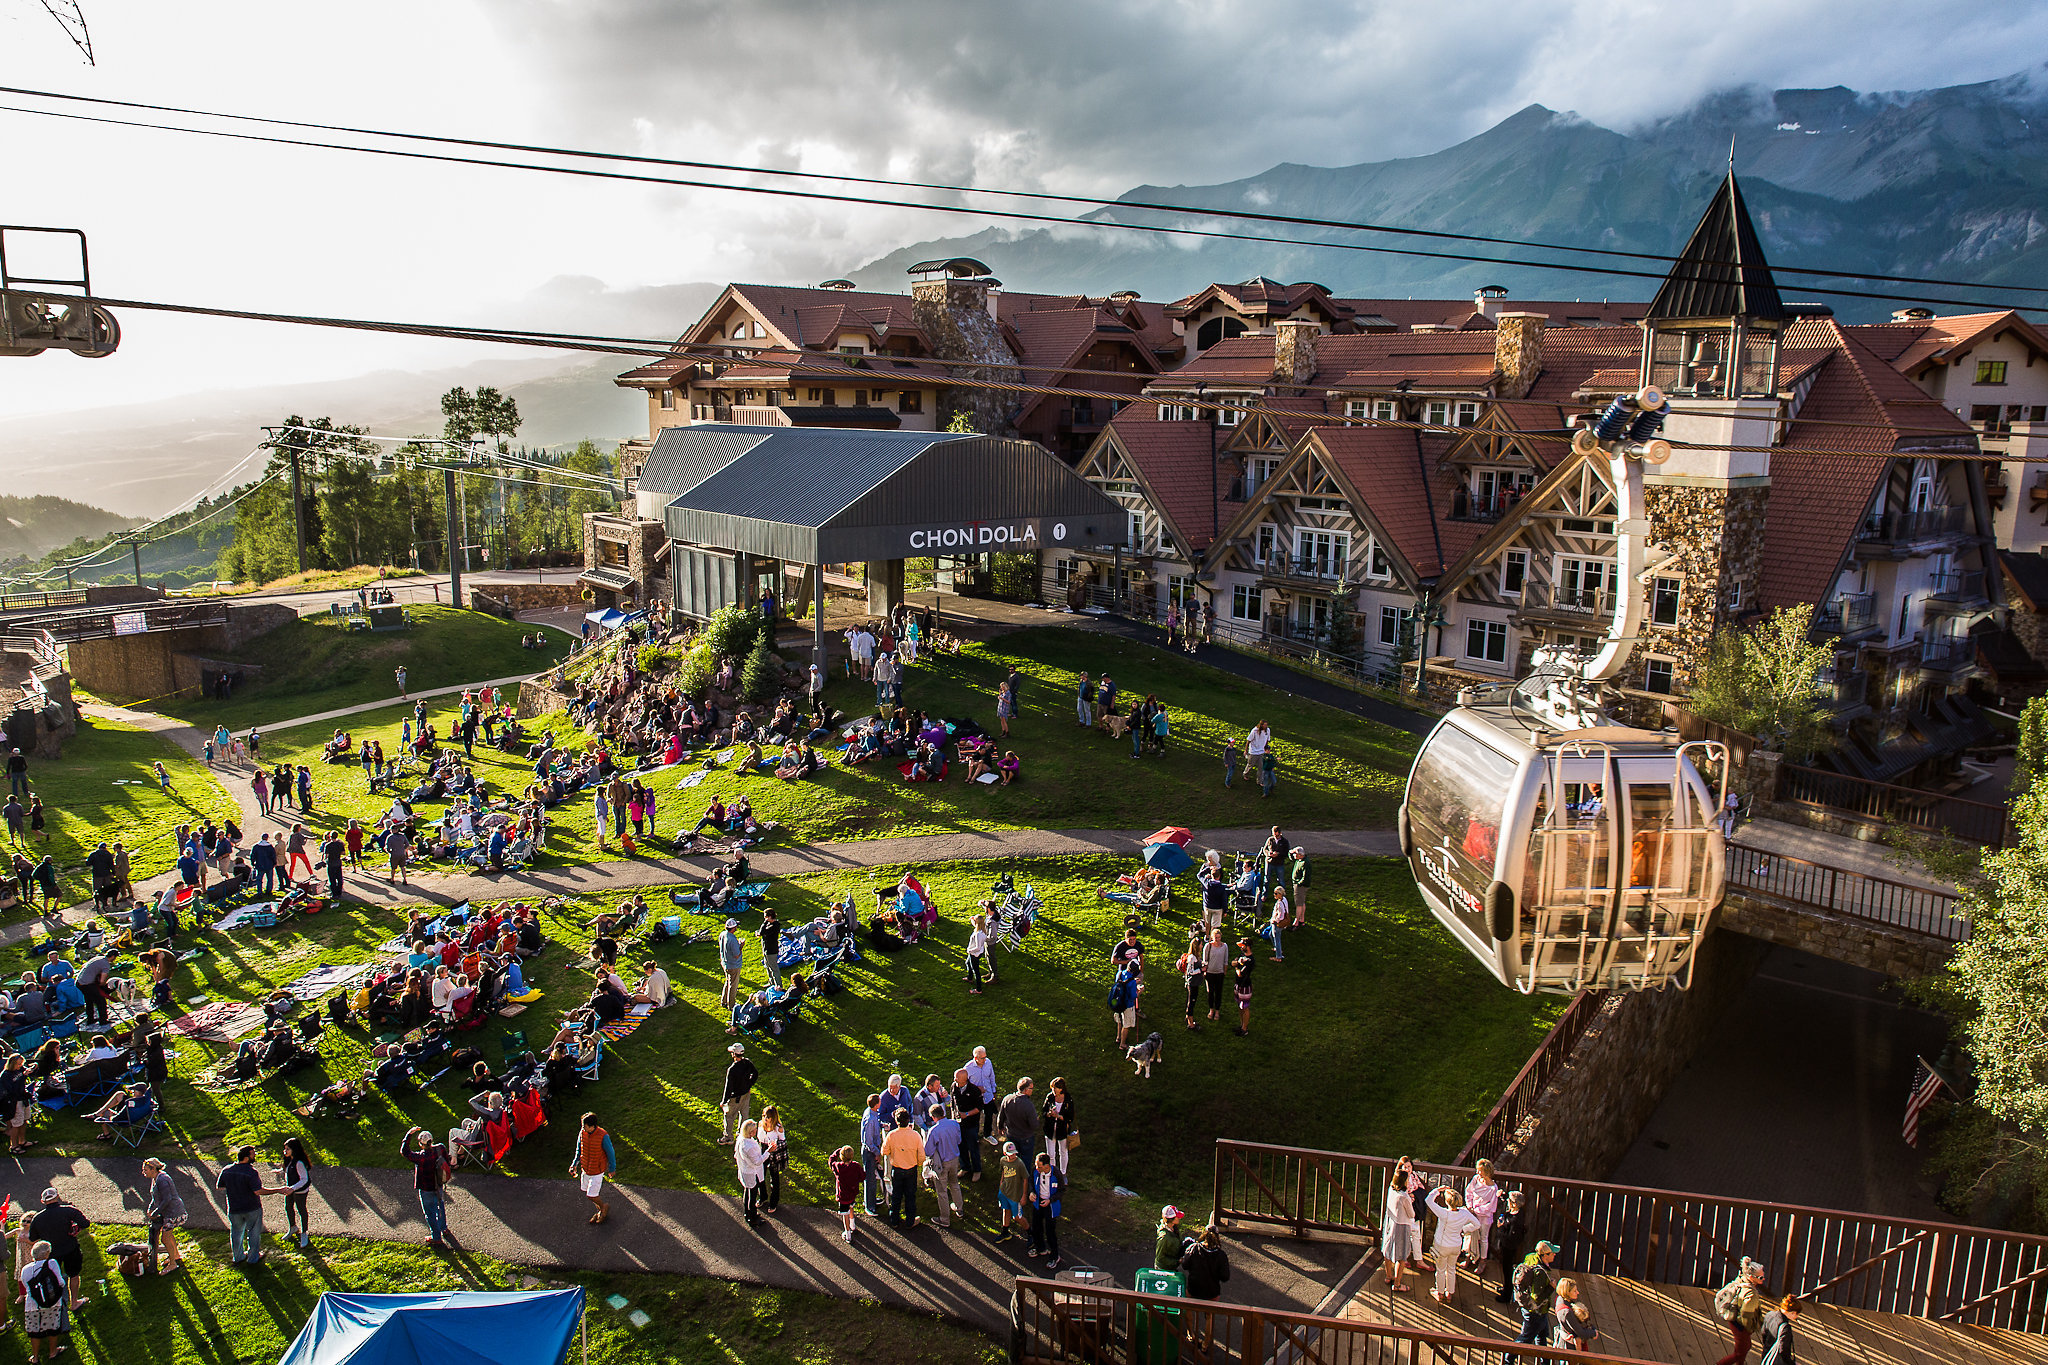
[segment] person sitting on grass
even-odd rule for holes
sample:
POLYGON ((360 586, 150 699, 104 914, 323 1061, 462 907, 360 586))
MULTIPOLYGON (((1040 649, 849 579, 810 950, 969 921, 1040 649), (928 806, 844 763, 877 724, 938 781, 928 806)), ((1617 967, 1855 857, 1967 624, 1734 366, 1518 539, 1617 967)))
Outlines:
POLYGON ((967 762, 965 773, 966 781, 975 782, 983 775, 994 771, 994 753, 991 747, 976 746, 972 751, 966 754, 967 762))
POLYGON ((1001 778, 1001 785, 1012 785, 1021 775, 1021 762, 1013 751, 1006 751, 1003 757, 996 766, 1001 778))
POLYGON ((931 743, 920 740, 912 760, 909 780, 916 782, 945 782, 945 761, 943 754, 931 743))
POLYGON ((793 741, 787 748, 783 762, 776 771, 775 775, 786 782, 804 780, 824 766, 823 761, 809 743, 799 744, 793 741))

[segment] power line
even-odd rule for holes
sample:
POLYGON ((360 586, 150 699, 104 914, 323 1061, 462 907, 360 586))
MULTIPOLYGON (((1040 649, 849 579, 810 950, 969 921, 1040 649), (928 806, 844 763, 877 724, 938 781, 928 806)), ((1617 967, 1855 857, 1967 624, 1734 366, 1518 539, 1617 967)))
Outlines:
MULTIPOLYGON (((1090 220, 1019 210, 936 204, 879 197, 757 185, 744 185, 569 166, 557 166, 235 132, 0 104, 0 111, 88 123, 171 132, 249 142, 347 152, 445 164, 452 164, 844 204, 883 207, 1086 228, 1374 254, 1661 281, 1668 272, 1505 257, 1143 223, 1128 223, 1113 219, 1090 220)), ((1803 286, 1801 292, 1826 296, 1998 310, 2011 307, 2003 303, 1945 297, 1803 286)), ((1966 285, 1987 290, 1994 286, 1966 285)))
MULTIPOLYGON (((498 151, 878 187, 1069 204, 1099 209, 1188 214, 1205 217, 1567 252, 1631 260, 1671 263, 1680 258, 1670 254, 1576 245, 1566 243, 1246 210, 876 177, 451 136, 267 117, 0 85, 3 94, 305 130, 498 151)), ((1974 281, 1775 265, 1773 273, 1873 282, 2048 293, 2048 287, 1988 285, 1974 281)), ((127 125, 204 134, 211 130, 178 128, 152 122, 127 125)), ((947 211, 972 212, 944 205, 905 205, 947 211)), ((1710 261, 1701 264, 1733 267, 1738 262, 1710 261)), ((298 144, 334 148, 328 143, 298 144)), ((55 111, 19 110, 54 115, 55 111)))

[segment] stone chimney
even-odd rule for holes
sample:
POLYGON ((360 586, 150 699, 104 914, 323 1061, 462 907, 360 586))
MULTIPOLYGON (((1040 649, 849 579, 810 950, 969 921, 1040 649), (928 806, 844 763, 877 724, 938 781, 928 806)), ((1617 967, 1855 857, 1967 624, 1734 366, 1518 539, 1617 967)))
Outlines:
POLYGON ((1318 370, 1316 348, 1320 327, 1315 321, 1304 319, 1286 319, 1275 322, 1274 375, 1276 383, 1297 387, 1309 384, 1318 370))
MULTIPOLYGON (((972 362, 975 368, 954 371, 959 378, 1004 383, 1021 383, 1022 372, 997 323, 989 278, 948 278, 914 281, 912 287, 913 315, 936 357, 944 360, 972 362)), ((941 390, 940 411, 934 417, 941 428, 955 412, 967 412, 977 431, 992 435, 1012 435, 1010 417, 1019 402, 1015 393, 1002 390, 949 386, 941 390)))
POLYGON ((1493 378, 1497 397, 1510 400, 1519 400, 1527 397, 1543 368, 1543 338, 1547 315, 1528 312, 1502 312, 1495 317, 1495 330, 1493 378))

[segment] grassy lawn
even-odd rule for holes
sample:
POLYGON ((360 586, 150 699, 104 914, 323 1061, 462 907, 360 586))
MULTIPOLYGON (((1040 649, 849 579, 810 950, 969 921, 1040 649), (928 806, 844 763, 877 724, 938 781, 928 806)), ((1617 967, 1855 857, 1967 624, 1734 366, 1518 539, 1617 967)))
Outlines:
POLYGON ((347 632, 335 616, 306 617, 252 640, 232 653, 237 661, 263 666, 262 674, 225 703, 208 698, 176 697, 157 709, 208 729, 224 721, 235 730, 347 706, 397 698, 394 669, 406 666, 410 691, 544 671, 564 656, 568 640, 554 632, 544 632, 550 647, 541 651, 521 649, 519 639, 534 628, 474 611, 432 606, 408 606, 418 624, 404 632, 347 632))
MULTIPOLYGON (((111 721, 81 715, 78 733, 65 744, 62 758, 54 762, 30 758, 31 787, 42 795, 48 815, 49 850, 53 852, 67 892, 86 898, 92 889, 83 859, 100 839, 124 841, 137 880, 166 871, 174 864, 173 826, 210 815, 218 819, 234 815, 235 805, 211 779, 206 767, 160 736, 111 721), (149 765, 161 759, 172 777, 172 792, 161 792, 149 765)), ((39 859, 43 848, 32 843, 30 859, 39 859)), ((16 911, 12 918, 26 918, 26 911, 16 911)))
MULTIPOLYGON (((920 663, 905 694, 910 704, 949 718, 969 717, 993 727, 993 690, 1012 666, 1023 676, 1023 706, 1010 743, 1025 762, 1025 777, 1013 786, 908 783, 893 764, 837 765, 807 783, 791 784, 727 765, 694 789, 677 789, 687 767, 653 777, 660 830, 671 833, 694 822, 713 797, 747 793, 759 815, 784 823, 800 841, 829 841, 974 829, 1154 827, 1165 821, 1206 829, 1278 823, 1290 828, 1358 828, 1390 824, 1416 743, 1413 736, 1267 689, 1150 646, 1079 631, 1037 627, 920 663), (1166 758, 1130 759, 1128 743, 1078 728, 1069 698, 1081 669, 1097 675, 1106 668, 1127 688, 1156 693, 1170 704, 1174 731, 1166 758), (1263 798, 1252 781, 1222 786, 1221 744, 1226 733, 1240 738, 1261 717, 1272 724, 1283 773, 1275 797, 1263 798)), ((328 824, 381 815, 390 800, 370 795, 360 769, 320 764, 319 753, 335 726, 324 723, 265 735, 265 757, 305 763, 314 769, 316 814, 328 824)), ((545 867, 578 864, 596 859, 590 801, 581 796, 556 808, 545 867)), ((524 759, 479 746, 473 766, 494 791, 518 793, 532 776, 524 759)), ((377 738, 394 755, 409 707, 400 705, 350 718, 347 726, 358 741, 377 738)), ((873 710, 872 688, 841 676, 828 686, 828 701, 856 718, 873 710)), ((573 749, 586 741, 558 714, 541 722, 573 749)), ((443 734, 451 730, 456 706, 430 704, 429 714, 443 734)))
MULTIPOLYGON (((113 1241, 142 1240, 136 1228, 97 1228, 83 1243, 85 1292, 94 1302, 74 1317, 71 1358, 167 1365, 207 1365, 276 1360, 296 1337, 321 1292, 389 1293, 520 1288, 527 1271, 482 1256, 432 1257, 405 1245, 317 1237, 309 1254, 267 1240, 265 1268, 249 1274, 229 1266, 225 1234, 182 1236, 188 1271, 173 1277, 120 1278, 102 1248, 113 1241)), ((910 1359, 939 1365, 995 1365, 1003 1354, 989 1338, 968 1329, 875 1304, 689 1277, 552 1272, 540 1278, 547 1286, 579 1284, 586 1288, 589 1359, 607 1365, 723 1365, 739 1359, 751 1365, 816 1365, 910 1359), (635 1329, 626 1318, 634 1309, 646 1312, 653 1322, 635 1329), (606 1306, 612 1293, 630 1301, 623 1312, 606 1306)), ((25 1358, 19 1336, 7 1349, 10 1358, 25 1358)))
MULTIPOLYGON (((1488 1109, 1556 1014, 1557 1005, 1493 986, 1428 916, 1398 861, 1325 861, 1319 866, 1309 928, 1290 935, 1287 963, 1271 966, 1261 945, 1251 1038, 1235 1038, 1226 1023, 1187 1034, 1170 958, 1184 942, 1181 915, 1144 934, 1155 963, 1146 1013, 1167 1044, 1164 1067, 1147 1083, 1113 1050, 1106 1008, 1107 952, 1126 907, 1097 900, 1096 886, 1131 863, 1103 859, 1034 861, 1013 867, 1045 897, 1046 913, 1022 953, 997 952, 1001 982, 974 998, 959 977, 966 913, 995 868, 923 869, 944 914, 935 938, 889 958, 875 951, 849 974, 849 990, 817 1005, 786 1034, 748 1044, 763 1072, 756 1103, 781 1103, 794 1136, 794 1199, 821 1202, 829 1190, 823 1156, 856 1137, 858 1109, 889 1073, 950 1075, 976 1044, 988 1046, 1006 1088, 1018 1074, 1067 1076, 1087 1138, 1072 1171, 1090 1225, 1098 1230, 1139 1205, 1101 1197, 1115 1183, 1140 1192, 1143 1204, 1207 1205, 1213 1138, 1227 1136, 1341 1150, 1448 1159, 1488 1109)), ((602 1080, 568 1104, 597 1110, 619 1143, 622 1181, 725 1191, 732 1182, 730 1152, 719 1143, 715 1103, 727 1054, 714 943, 683 949, 668 943, 651 953, 670 971, 680 1000, 607 1052, 602 1080)), ((176 1143, 218 1158, 227 1145, 304 1133, 323 1163, 392 1166, 399 1137, 413 1121, 444 1133, 468 1103, 451 1078, 401 1104, 374 1097, 356 1119, 305 1123, 288 1112, 322 1077, 317 1069, 225 1097, 173 1083, 170 1112, 176 1143)), ((324 962, 366 961, 396 929, 394 912, 339 911, 263 932, 202 936, 208 952, 180 970, 175 995, 249 999, 324 962)), ((547 995, 521 1015, 463 1036, 496 1064, 504 1030, 519 1027, 536 1046, 588 989, 574 950, 599 902, 572 903, 546 926, 555 944, 528 975, 547 995)), ((846 890, 870 905, 865 872, 779 882, 770 896, 785 924, 809 919, 846 890)), ((565 1166, 571 1134, 559 1124, 529 1140, 508 1158, 512 1172, 556 1178, 565 1166)), ((367 1065, 364 1034, 328 1030, 326 1076, 351 1079, 367 1065)), ((76 1154, 96 1151, 84 1122, 63 1116, 35 1134, 76 1154)), ((190 1081, 225 1050, 182 1042, 173 1072, 190 1081)), ((763 979, 750 915, 748 983, 763 979)), ((988 1183, 974 1187, 972 1214, 993 1213, 988 1183)))

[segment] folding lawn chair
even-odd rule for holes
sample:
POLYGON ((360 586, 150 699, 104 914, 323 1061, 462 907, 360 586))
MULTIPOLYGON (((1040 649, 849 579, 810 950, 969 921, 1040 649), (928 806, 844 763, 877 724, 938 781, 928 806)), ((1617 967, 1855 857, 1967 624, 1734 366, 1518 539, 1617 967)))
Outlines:
POLYGON ((458 1170, 472 1167, 481 1171, 489 1171, 494 1165, 487 1140, 480 1134, 475 1141, 459 1141, 450 1148, 454 1166, 458 1170))
POLYGON ((577 1075, 583 1080, 592 1081, 600 1080, 600 1070, 605 1050, 602 1035, 592 1035, 591 1041, 595 1046, 588 1061, 579 1061, 576 1066, 577 1075))
POLYGON ((154 1101, 145 1094, 112 1123, 115 1142, 131 1149, 137 1148, 148 1136, 168 1132, 167 1126, 157 1111, 154 1101))

